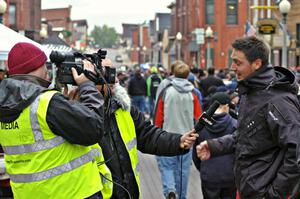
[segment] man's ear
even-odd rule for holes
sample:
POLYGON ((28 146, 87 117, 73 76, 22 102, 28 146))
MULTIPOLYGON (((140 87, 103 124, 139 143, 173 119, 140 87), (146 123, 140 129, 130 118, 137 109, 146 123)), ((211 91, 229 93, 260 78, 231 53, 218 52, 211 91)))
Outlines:
POLYGON ((261 68, 262 64, 262 60, 260 59, 256 59, 252 64, 255 70, 259 70, 257 69, 261 68))

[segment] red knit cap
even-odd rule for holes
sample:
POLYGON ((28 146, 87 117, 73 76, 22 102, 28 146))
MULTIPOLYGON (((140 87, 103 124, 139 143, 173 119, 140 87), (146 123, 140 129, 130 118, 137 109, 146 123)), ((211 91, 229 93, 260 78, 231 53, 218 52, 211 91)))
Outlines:
POLYGON ((27 74, 37 69, 43 65, 44 65, 47 59, 47 57, 43 51, 31 43, 19 42, 20 43, 15 44, 13 48, 11 50, 8 55, 8 67, 9 71, 8 71, 10 75, 19 74, 27 74))

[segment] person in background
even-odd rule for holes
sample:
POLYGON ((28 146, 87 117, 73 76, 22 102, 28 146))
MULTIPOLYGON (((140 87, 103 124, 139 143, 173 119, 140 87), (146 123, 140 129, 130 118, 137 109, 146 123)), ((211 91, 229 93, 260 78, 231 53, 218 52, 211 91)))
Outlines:
MULTIPOLYGON (((97 143, 103 136, 103 121, 100 117, 103 111, 101 97, 94 83, 89 80, 83 73, 78 75, 76 70, 72 67, 72 74, 78 86, 81 103, 70 101, 57 91, 48 89, 50 83, 45 63, 47 58, 44 52, 37 47, 29 43, 21 42, 14 45, 8 56, 8 70, 10 77, 3 80, 0 85, 0 143, 4 151, 6 171, 9 175, 12 189, 15 199, 24 198, 57 198, 72 199, 77 198, 102 199, 101 191, 103 187, 95 159, 101 155, 100 151, 89 146, 97 143)), ((84 69, 95 72, 90 62, 84 61, 84 69)))
POLYGON ((221 86, 225 86, 223 80, 218 77, 215 76, 215 69, 213 68, 208 68, 208 76, 200 81, 200 89, 204 98, 208 96, 209 95, 208 90, 211 86, 215 86, 217 87, 221 86))
MULTIPOLYGON (((169 132, 177 132, 182 134, 193 129, 194 123, 200 116, 202 112, 200 100, 198 96, 195 92, 194 86, 187 80, 190 70, 188 65, 180 61, 174 68, 174 76, 169 86, 164 89, 157 100, 157 105, 154 120, 155 125, 169 132)), ((189 174, 192 157, 192 151, 183 155, 178 155, 173 157, 157 156, 158 167, 160 171, 164 195, 168 198, 172 198, 186 199, 187 197, 187 190, 189 174)))
POLYGON ((194 74, 190 72, 188 76, 188 81, 189 81, 193 84, 194 88, 194 89, 200 100, 201 106, 203 106, 203 99, 202 94, 199 88, 199 81, 196 76, 195 74, 194 76, 194 74))
POLYGON ((234 157, 233 153, 222 156, 217 157, 206 161, 201 161, 197 156, 196 150, 196 146, 205 140, 210 139, 221 137, 225 135, 231 135, 236 129, 237 121, 230 116, 229 112, 230 96, 225 92, 218 92, 213 94, 211 98, 211 102, 217 101, 221 104, 213 116, 214 123, 211 125, 207 125, 199 134, 199 136, 196 141, 193 148, 193 160, 194 164, 200 173, 202 191, 204 199, 236 199, 236 189, 234 181, 233 165, 234 157))
POLYGON ((0 84, 1 82, 4 78, 6 78, 6 70, 5 69, 1 69, 0 67, 0 84))
POLYGON ((151 75, 147 78, 146 83, 147 81, 147 93, 149 105, 150 112, 150 116, 151 118, 153 117, 154 105, 155 100, 156 96, 157 89, 159 85, 162 80, 162 78, 158 75, 158 71, 156 66, 152 66, 150 69, 151 75))
POLYGON ((146 81, 143 77, 141 73, 141 69, 139 66, 135 66, 134 71, 135 69, 135 72, 133 76, 130 79, 128 83, 128 93, 132 100, 133 105, 134 105, 143 113, 147 112, 146 111, 146 98, 145 100, 147 93, 147 86, 146 81))
POLYGON ((196 148, 198 157, 202 160, 207 160, 213 157, 235 152, 234 170, 236 186, 241 198, 254 199, 258 198, 273 199, 286 199, 291 195, 292 191, 299 179, 300 173, 297 167, 296 152, 296 146, 299 142, 298 138, 300 125, 300 117, 299 113, 300 107, 297 97, 298 87, 294 74, 285 68, 281 67, 273 67, 269 65, 269 48, 263 40, 253 36, 235 40, 232 45, 233 49, 231 57, 233 61, 231 68, 236 74, 238 83, 238 90, 240 97, 240 105, 237 126, 237 131, 232 135, 227 135, 220 138, 213 139, 209 139, 200 143, 196 148))
MULTIPOLYGON (((157 100, 161 94, 165 93, 163 92, 165 88, 171 85, 171 82, 174 77, 174 69, 177 65, 184 64, 184 62, 179 60, 177 60, 171 64, 171 76, 167 77, 168 78, 163 79, 158 88, 156 93, 155 108, 157 105, 157 100)), ((194 88, 194 91, 197 95, 200 100, 201 106, 203 103, 203 99, 201 91, 196 88, 194 88)))
POLYGON ((156 99, 155 104, 157 103, 157 100, 162 91, 169 85, 170 85, 170 81, 171 83, 173 76, 174 78, 174 69, 176 65, 183 63, 182 61, 178 60, 176 61, 171 64, 171 72, 170 76, 162 80, 162 81, 157 89, 156 95, 156 99))
POLYGON ((128 78, 125 72, 123 71, 118 71, 117 73, 117 77, 120 85, 126 88, 127 86, 127 82, 128 78))

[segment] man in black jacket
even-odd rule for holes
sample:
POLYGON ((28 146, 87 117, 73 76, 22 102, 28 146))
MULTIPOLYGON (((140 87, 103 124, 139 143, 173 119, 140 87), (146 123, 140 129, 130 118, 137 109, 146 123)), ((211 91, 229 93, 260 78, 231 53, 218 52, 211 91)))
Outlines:
POLYGON ((147 85, 146 81, 142 75, 141 69, 139 66, 135 66, 135 72, 134 74, 130 79, 128 83, 128 93, 130 96, 132 100, 132 103, 143 113, 147 112, 146 111, 146 101, 147 89, 147 85))
POLYGON ((223 81, 223 80, 216 76, 215 77, 215 72, 214 68, 208 68, 208 76, 200 81, 200 89, 203 94, 203 97, 206 97, 210 95, 212 93, 209 93, 209 88, 213 86, 220 87, 218 86, 223 86, 225 85, 223 81))
MULTIPOLYGON (((136 107, 131 105, 130 99, 125 89, 117 83, 109 85, 111 92, 111 96, 108 91, 108 86, 99 86, 99 91, 104 91, 105 101, 105 128, 106 130, 103 137, 99 143, 102 149, 105 159, 105 163, 110 169, 114 183, 112 199, 136 199, 140 198, 139 166, 137 154, 137 150, 145 153, 158 155, 171 156, 187 153, 195 141, 198 135, 193 130, 184 134, 185 135, 167 132, 151 124, 150 120, 146 120, 142 112, 136 107)), ((105 59, 102 63, 107 63, 105 59)))
POLYGON ((238 82, 238 91, 241 96, 239 115, 236 134, 232 135, 228 135, 217 139, 206 140, 197 146, 197 154, 202 160, 206 160, 212 157, 235 151, 235 162, 234 169, 236 185, 242 199, 255 199, 259 198, 274 199, 286 199, 291 193, 300 176, 297 168, 296 155, 296 151, 297 137, 299 133, 300 121, 299 113, 300 107, 296 95, 298 90, 298 86, 295 77, 291 71, 281 67, 273 67, 268 65, 269 49, 263 41, 255 37, 245 37, 247 38, 238 39, 232 44, 233 52, 231 56, 233 60, 232 66, 232 70, 236 73, 238 82))

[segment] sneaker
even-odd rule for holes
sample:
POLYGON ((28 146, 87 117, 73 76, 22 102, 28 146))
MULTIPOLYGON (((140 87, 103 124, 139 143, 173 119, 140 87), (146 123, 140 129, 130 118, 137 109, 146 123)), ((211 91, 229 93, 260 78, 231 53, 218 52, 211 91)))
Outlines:
POLYGON ((168 197, 167 195, 167 199, 176 199, 176 195, 175 192, 169 192, 168 197))

